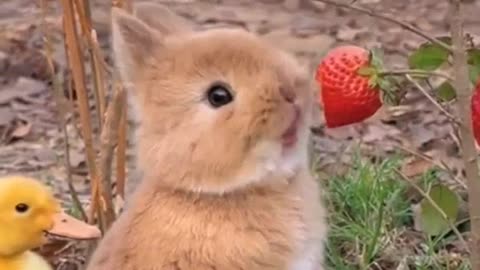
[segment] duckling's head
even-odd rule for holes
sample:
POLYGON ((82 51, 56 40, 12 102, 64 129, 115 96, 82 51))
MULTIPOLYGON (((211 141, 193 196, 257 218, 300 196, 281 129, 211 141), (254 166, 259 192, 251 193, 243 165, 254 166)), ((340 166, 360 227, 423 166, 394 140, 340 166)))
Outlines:
POLYGON ((46 186, 36 180, 21 176, 8 176, 0 179, 0 255, 7 256, 16 254, 39 246, 44 242, 45 233, 53 228, 54 224, 54 217, 61 209, 58 203, 46 186))

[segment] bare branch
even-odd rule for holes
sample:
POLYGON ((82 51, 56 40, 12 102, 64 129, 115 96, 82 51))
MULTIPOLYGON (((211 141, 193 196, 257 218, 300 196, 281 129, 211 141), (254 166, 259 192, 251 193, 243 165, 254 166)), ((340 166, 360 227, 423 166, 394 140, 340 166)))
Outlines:
POLYGON ((316 2, 321 2, 339 7, 345 8, 359 12, 363 13, 372 17, 374 17, 393 23, 431 42, 440 46, 451 53, 452 51, 451 47, 447 44, 436 38, 426 33, 410 24, 401 21, 394 18, 395 17, 390 15, 384 14, 380 14, 368 9, 360 7, 345 3, 340 3, 336 1, 328 0, 313 0, 313 2, 318 1, 316 2))
POLYGON ((456 123, 459 123, 455 116, 450 113, 428 93, 429 92, 425 89, 415 80, 409 75, 405 75, 405 76, 408 81, 415 85, 415 87, 419 89, 424 96, 438 108, 443 113, 452 121, 456 123))

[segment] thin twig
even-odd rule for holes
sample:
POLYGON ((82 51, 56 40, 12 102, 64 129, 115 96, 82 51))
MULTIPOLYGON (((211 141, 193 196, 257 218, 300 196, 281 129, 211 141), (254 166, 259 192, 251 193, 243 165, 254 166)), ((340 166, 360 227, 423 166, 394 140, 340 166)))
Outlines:
POLYGON ((433 159, 430 157, 424 154, 408 148, 402 145, 398 144, 397 147, 402 150, 413 155, 418 157, 432 164, 433 165, 438 167, 447 173, 455 182, 461 186, 466 190, 467 189, 467 185, 453 173, 452 169, 443 161, 441 160, 438 162, 433 159))
POLYGON ((436 38, 431 36, 428 34, 408 23, 395 19, 393 15, 380 14, 368 9, 352 5, 348 3, 340 3, 336 1, 328 0, 312 0, 313 2, 318 1, 316 2, 321 2, 339 7, 345 8, 359 12, 363 13, 372 17, 374 17, 393 23, 400 26, 405 29, 443 48, 449 52, 452 52, 452 48, 447 44, 436 38))
POLYGON ((79 199, 78 194, 73 184, 72 173, 70 158, 70 151, 69 140, 66 125, 65 117, 67 114, 62 96, 62 88, 58 79, 55 73, 55 70, 53 62, 53 49, 50 40, 45 19, 47 15, 47 5, 46 0, 41 0, 42 10, 42 22, 41 24, 44 37, 44 49, 46 53, 46 56, 49 72, 50 70, 54 93, 58 111, 57 115, 63 135, 64 141, 64 152, 65 164, 67 175, 67 184, 74 208, 79 211, 83 220, 87 221, 87 216, 79 199))
POLYGON ((464 245, 467 250, 469 250, 469 246, 461 233, 457 228, 454 223, 450 220, 446 214, 431 197, 416 184, 407 176, 397 169, 394 169, 397 175, 398 175, 406 182, 412 186, 415 190, 421 194, 423 198, 427 200, 433 207, 442 217, 448 224, 451 229, 456 235, 461 243, 464 245))
POLYGON ((437 71, 414 70, 409 70, 407 69, 405 70, 399 70, 383 71, 378 73, 379 76, 400 75, 420 76, 423 77, 430 76, 434 76, 441 77, 450 81, 454 80, 447 74, 437 71))
MULTIPOLYGON (((457 145, 460 149, 460 141, 458 131, 459 130, 454 128, 453 131, 454 132, 449 133, 453 140, 457 145)), ((427 78, 425 78, 424 81, 428 87, 430 91, 434 92, 437 90, 433 86, 429 79, 427 78)), ((443 104, 447 104, 449 102, 443 102, 443 104)), ((458 126, 459 122, 458 122, 454 124, 457 124, 458 126)), ((452 81, 453 83, 453 80, 452 81)))
POLYGON ((459 123, 455 116, 450 113, 428 93, 429 92, 425 89, 415 80, 409 75, 407 75, 409 74, 405 75, 406 79, 414 85, 415 85, 415 87, 421 91, 421 93, 441 111, 452 121, 456 123, 459 123))
POLYGON ((470 253, 472 270, 480 270, 480 222, 478 218, 480 215, 480 186, 479 171, 476 158, 476 150, 472 124, 471 98, 472 92, 469 79, 469 73, 467 63, 467 57, 463 26, 463 13, 461 0, 450 0, 451 23, 450 23, 453 48, 453 70, 454 80, 453 85, 456 90, 457 96, 457 102, 459 117, 462 120, 458 130, 460 136, 462 157, 464 164, 467 183, 467 188, 469 200, 469 212, 471 220, 471 245, 470 249, 474 252, 470 253))

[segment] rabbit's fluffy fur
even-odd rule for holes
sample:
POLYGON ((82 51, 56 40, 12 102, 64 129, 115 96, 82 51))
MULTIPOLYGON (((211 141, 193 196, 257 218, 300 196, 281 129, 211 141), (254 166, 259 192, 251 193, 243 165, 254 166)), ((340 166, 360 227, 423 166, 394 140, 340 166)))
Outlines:
POLYGON ((143 174, 143 180, 133 195, 128 207, 105 236, 89 263, 88 270, 168 270, 241 270, 323 270, 323 243, 327 229, 319 188, 309 171, 307 161, 307 139, 315 86, 310 73, 299 66, 293 57, 244 30, 226 29, 194 30, 189 23, 162 6, 151 4, 137 4, 133 16, 114 8, 112 15, 112 34, 114 55, 119 72, 135 104, 140 123, 137 135, 138 149, 138 165, 143 174), (233 101, 218 108, 211 106, 206 97, 209 86, 218 82, 232 92, 233 101), (296 127, 297 141, 292 145, 285 145, 285 133, 291 126, 296 127))

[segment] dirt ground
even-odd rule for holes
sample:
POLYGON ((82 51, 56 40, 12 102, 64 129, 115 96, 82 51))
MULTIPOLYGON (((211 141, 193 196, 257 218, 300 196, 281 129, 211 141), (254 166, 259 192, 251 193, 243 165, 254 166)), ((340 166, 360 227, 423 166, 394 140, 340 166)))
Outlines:
MULTIPOLYGON (((0 174, 15 173, 24 173, 38 176, 52 185, 59 196, 69 205, 65 165, 63 161, 65 140, 59 126, 51 82, 43 47, 42 20, 47 22, 48 32, 53 39, 54 59, 58 73, 68 79, 61 26, 61 6, 58 1, 49 1, 48 16, 42 16, 39 1, 23 0, 1 0, 0 5, 0 174)), ((293 9, 280 0, 179 0, 175 1, 155 0, 164 3, 202 28, 221 27, 241 27, 258 33, 282 47, 296 54, 301 61, 315 67, 328 49, 341 44, 354 44, 370 48, 381 45, 385 52, 387 65, 392 68, 406 67, 406 54, 420 43, 422 39, 403 30, 398 26, 352 11, 322 4, 312 5, 306 0, 299 9, 293 9)), ((341 172, 348 167, 352 152, 359 146, 363 153, 376 157, 397 152, 424 154, 447 164, 460 176, 462 168, 458 155, 458 147, 447 118, 418 91, 411 90, 401 106, 385 108, 364 123, 331 130, 325 128, 320 113, 315 128, 314 147, 317 153, 317 161, 325 176, 341 172)), ((444 35, 448 29, 447 1, 429 0, 405 0, 401 1, 385 0, 357 0, 357 4, 382 12, 391 13, 394 18, 408 22, 433 35, 444 35)), ((70 152, 74 183, 83 203, 88 206, 88 183, 83 144, 78 134, 78 125, 71 120, 68 126, 70 152)), ((109 0, 91 0, 92 16, 99 41, 109 63, 109 0)), ((480 33, 480 1, 468 1, 466 9, 466 30, 476 38, 480 33)), ((411 160, 410 175, 425 170, 430 164, 421 161, 413 154, 411 160)), ((63 265, 61 269, 76 269, 71 265, 63 265)), ((63 84, 67 96, 68 82, 63 84)))

